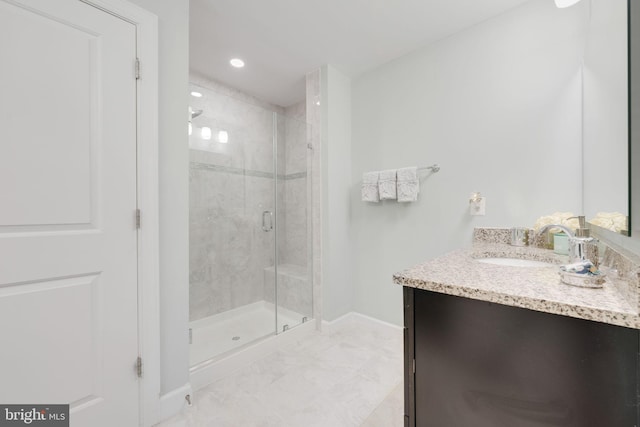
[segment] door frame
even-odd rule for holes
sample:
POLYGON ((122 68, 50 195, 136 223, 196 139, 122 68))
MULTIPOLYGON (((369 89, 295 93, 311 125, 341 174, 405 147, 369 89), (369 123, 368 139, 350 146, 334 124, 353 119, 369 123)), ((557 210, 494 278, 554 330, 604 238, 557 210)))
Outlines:
MULTIPOLYGON (((140 77, 137 81, 137 104, 136 108, 137 134, 136 162, 137 166, 137 205, 141 212, 141 225, 137 232, 138 277, 138 354, 143 360, 143 374, 138 384, 139 425, 147 427, 158 422, 160 403, 160 334, 159 291, 159 218, 158 129, 158 19, 156 15, 126 0, 78 0, 131 23, 136 26, 136 45, 137 57, 140 62, 140 77)), ((132 374, 135 374, 135 361, 132 361, 132 374)))

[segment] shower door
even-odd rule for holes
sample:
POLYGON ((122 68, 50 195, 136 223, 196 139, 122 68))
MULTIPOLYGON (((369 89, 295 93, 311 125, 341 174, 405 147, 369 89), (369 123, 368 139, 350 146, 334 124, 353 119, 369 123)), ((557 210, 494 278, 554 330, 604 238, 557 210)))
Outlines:
POLYGON ((189 135, 190 155, 190 301, 191 365, 200 363, 276 332, 275 305, 264 297, 266 293, 275 293, 265 284, 265 277, 275 264, 276 226, 274 121, 273 112, 200 86, 191 85, 189 135))
POLYGON ((214 90, 192 84, 190 100, 189 144, 190 148, 190 307, 191 366, 197 365, 260 339, 285 331, 311 318, 311 289, 308 266, 307 165, 306 124, 287 119, 267 109, 223 94, 214 90))
POLYGON ((307 139, 311 135, 309 126, 306 122, 282 115, 275 115, 275 134, 277 181, 276 197, 277 221, 275 277, 275 298, 278 332, 283 332, 311 319, 313 311, 311 269, 311 239, 310 196, 311 192, 310 179, 311 158, 307 139))

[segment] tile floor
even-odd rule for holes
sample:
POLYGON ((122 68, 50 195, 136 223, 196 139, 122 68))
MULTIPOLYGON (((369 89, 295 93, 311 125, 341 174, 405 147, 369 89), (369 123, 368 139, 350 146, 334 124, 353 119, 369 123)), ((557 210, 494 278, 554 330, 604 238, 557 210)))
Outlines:
POLYGON ((333 324, 330 332, 317 333, 285 346, 276 352, 194 393, 194 404, 175 417, 162 423, 158 427, 357 427, 403 427, 403 360, 402 329, 380 324, 359 316, 350 316, 333 324))

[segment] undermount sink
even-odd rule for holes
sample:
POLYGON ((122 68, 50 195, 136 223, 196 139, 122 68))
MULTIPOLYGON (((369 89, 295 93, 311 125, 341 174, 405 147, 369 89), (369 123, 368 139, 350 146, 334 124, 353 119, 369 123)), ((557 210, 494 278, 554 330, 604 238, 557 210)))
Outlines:
POLYGON ((519 259, 515 258, 480 258, 475 260, 479 262, 496 265, 518 267, 551 267, 556 265, 552 263, 532 260, 519 259))

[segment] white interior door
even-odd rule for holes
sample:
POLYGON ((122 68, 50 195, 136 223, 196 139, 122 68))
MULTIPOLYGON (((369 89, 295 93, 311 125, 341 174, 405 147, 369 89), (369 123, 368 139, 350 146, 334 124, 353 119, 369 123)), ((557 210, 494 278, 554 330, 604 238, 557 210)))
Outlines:
POLYGON ((71 426, 134 426, 138 424, 138 388, 135 364, 137 356, 137 242, 135 220, 136 198, 136 82, 135 78, 136 26, 77 0, 0 0, 0 343, 0 403, 33 404, 71 404, 71 426))

